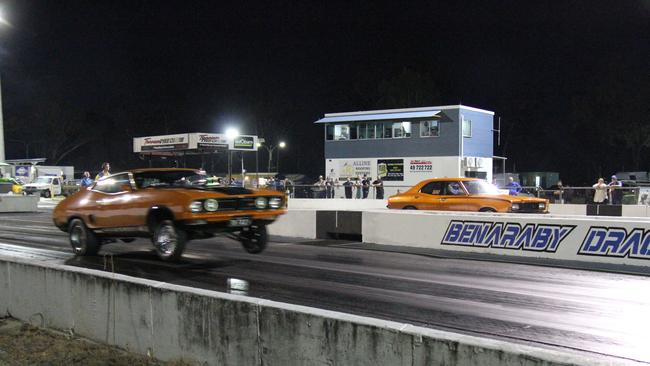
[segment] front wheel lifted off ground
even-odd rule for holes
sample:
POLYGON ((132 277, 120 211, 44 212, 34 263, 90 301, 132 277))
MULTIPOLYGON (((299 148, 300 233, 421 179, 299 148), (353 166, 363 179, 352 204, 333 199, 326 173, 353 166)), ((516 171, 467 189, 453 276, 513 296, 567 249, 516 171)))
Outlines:
POLYGON ((242 244, 244 248, 248 253, 255 254, 261 253, 265 249, 267 245, 268 237, 267 232, 266 225, 260 224, 254 224, 242 230, 239 236, 242 244))
POLYGON ((163 220, 158 225, 153 236, 153 242, 157 255, 164 261, 175 261, 179 260, 185 248, 185 245, 187 241, 187 234, 182 230, 176 227, 172 220, 163 220))
POLYGON ((100 246, 99 242, 95 234, 89 229, 87 227, 82 220, 77 218, 70 221, 68 229, 71 246, 75 255, 82 256, 92 256, 98 253, 100 246))

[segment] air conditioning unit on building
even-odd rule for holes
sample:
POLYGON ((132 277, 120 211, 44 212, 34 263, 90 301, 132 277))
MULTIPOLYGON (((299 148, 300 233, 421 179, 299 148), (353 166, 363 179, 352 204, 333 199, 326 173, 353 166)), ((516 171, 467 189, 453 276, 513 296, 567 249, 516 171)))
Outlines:
POLYGON ((476 167, 479 168, 483 168, 483 166, 485 163, 485 159, 481 158, 476 158, 476 167))
POLYGON ((464 160, 464 166, 468 168, 475 168, 476 166, 476 158, 470 157, 465 157, 464 160))

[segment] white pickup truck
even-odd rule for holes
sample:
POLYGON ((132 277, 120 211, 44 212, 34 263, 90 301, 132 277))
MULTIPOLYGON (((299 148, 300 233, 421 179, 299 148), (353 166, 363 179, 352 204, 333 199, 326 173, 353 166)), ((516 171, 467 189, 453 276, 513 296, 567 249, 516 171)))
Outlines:
POLYGON ((23 185, 23 192, 26 194, 39 194, 43 197, 49 198, 56 195, 61 195, 63 192, 63 181, 62 177, 58 176, 39 176, 31 183, 23 185))

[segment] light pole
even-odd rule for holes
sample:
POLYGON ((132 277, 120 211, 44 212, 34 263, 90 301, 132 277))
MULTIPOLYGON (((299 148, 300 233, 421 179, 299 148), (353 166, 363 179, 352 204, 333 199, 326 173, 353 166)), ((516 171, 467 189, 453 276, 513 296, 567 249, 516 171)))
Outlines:
POLYGON ((286 143, 284 141, 280 141, 278 145, 277 154, 276 166, 278 174, 280 173, 280 159, 279 161, 280 155, 280 149, 282 149, 286 147, 286 143))
MULTIPOLYGON (((4 132, 3 121, 2 104, 2 100, 1 81, 0 84, 0 162, 5 162, 5 149, 4 132)), ((10 23, 6 19, 3 9, 0 9, 0 24, 3 26, 10 26, 10 23)))
MULTIPOLYGON (((225 133, 226 137, 228 141, 232 141, 234 144, 234 140, 238 135, 239 137, 239 131, 235 128, 228 128, 225 133)), ((228 154, 228 184, 229 186, 232 178, 232 151, 229 147, 228 154)))

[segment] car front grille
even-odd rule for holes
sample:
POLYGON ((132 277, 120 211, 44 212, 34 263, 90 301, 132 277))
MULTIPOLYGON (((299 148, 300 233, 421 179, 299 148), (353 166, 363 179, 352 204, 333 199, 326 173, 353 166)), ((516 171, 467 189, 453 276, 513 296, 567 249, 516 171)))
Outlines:
MULTIPOLYGON (((225 199, 218 199, 219 205, 219 211, 236 210, 258 210, 255 204, 255 199, 260 196, 254 196, 252 197, 231 198, 225 199)), ((264 197, 268 200, 272 197, 264 197)), ((272 209, 268 207, 264 209, 272 209)))
POLYGON ((542 212, 545 210, 539 208, 539 203, 536 203, 528 202, 526 203, 519 203, 519 210, 516 212, 542 212))

